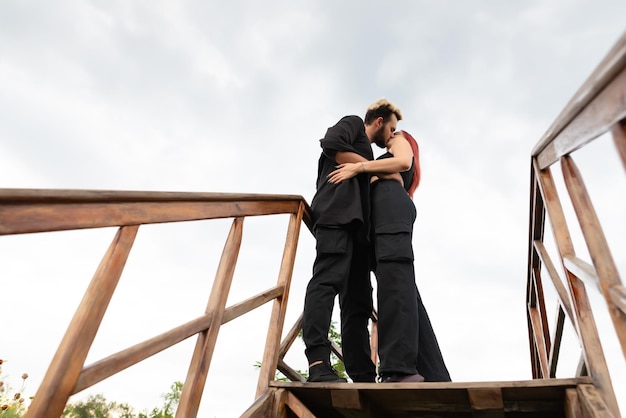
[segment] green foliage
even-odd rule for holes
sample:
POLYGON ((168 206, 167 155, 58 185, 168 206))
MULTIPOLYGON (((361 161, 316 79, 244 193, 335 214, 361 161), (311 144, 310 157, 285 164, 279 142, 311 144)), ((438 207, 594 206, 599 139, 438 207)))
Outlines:
POLYGON ((175 381, 170 387, 170 392, 162 395, 162 397, 165 402, 162 408, 154 408, 148 415, 140 413, 137 418, 174 418, 174 414, 178 405, 182 393, 183 383, 179 381, 175 381))
POLYGON ((87 400, 69 404, 64 411, 62 417, 67 418, 110 418, 114 417, 125 418, 173 418, 181 396, 183 385, 181 381, 176 381, 170 387, 170 391, 161 395, 164 401, 163 406, 159 408, 155 407, 151 412, 140 413, 135 415, 133 409, 127 404, 120 404, 108 401, 102 394, 93 395, 89 396, 87 400))
POLYGON ((127 404, 119 404, 115 402, 107 401, 105 397, 101 394, 94 395, 90 395, 86 401, 80 401, 68 404, 62 414, 62 417, 67 418, 109 418, 114 415, 121 418, 134 418, 133 409, 127 404))
POLYGON ((0 418, 19 418, 23 417, 26 411, 24 392, 25 386, 25 382, 28 377, 27 373, 22 374, 21 378, 22 380, 20 389, 17 391, 12 391, 8 383, 8 377, 3 375, 2 366, 6 360, 0 359, 0 418))
MULTIPOLYGON (((73 402, 67 405, 62 414, 62 418, 173 418, 182 393, 183 383, 177 380, 170 387, 170 391, 161 395, 164 402, 162 408, 155 408, 149 413, 143 413, 135 414, 133 408, 126 403, 109 402, 102 394, 91 395, 84 401, 73 402)), ((2 374, 2 365, 7 361, 0 359, 0 418, 23 418, 27 410, 26 401, 24 396, 25 382, 29 375, 25 373, 21 376, 22 382, 20 390, 12 391, 8 383, 8 378, 2 374)))

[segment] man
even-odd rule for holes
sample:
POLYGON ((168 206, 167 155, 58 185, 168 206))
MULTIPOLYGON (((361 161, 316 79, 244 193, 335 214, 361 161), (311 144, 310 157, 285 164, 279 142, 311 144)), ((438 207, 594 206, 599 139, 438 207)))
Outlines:
POLYGON ((330 364, 330 345, 328 336, 335 296, 339 295, 343 355, 347 373, 354 382, 375 382, 376 368, 371 359, 369 336, 367 325, 373 308, 369 261, 369 175, 364 173, 339 184, 330 184, 327 177, 341 163, 370 161, 374 158, 370 143, 388 139, 394 134, 398 121, 402 119, 400 110, 388 100, 380 99, 368 108, 364 120, 357 116, 347 116, 328 129, 325 136, 320 140, 322 149, 318 165, 317 190, 311 204, 317 255, 313 267, 313 275, 306 290, 302 328, 309 368, 309 382, 346 382, 339 377, 330 364))

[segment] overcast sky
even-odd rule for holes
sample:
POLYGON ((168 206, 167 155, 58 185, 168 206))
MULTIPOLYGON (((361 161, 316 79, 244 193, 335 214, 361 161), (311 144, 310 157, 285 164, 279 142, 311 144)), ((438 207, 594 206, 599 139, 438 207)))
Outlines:
MULTIPOLYGON (((5 1, 0 3, 0 187, 268 193, 302 195, 309 203, 314 193, 320 136, 345 114, 363 115, 368 104, 383 96, 399 105, 406 118, 397 125, 419 139, 423 171, 421 184, 414 199, 418 212, 414 240, 418 284, 454 382, 531 379, 525 306, 527 264, 530 154, 537 141, 625 30, 626 2, 621 0, 553 1, 295 1, 231 2, 170 1, 5 1)), ((87 285, 116 231, 108 229, 0 237, 2 331, 0 355, 15 387, 23 371, 30 374, 26 392, 33 396, 87 285)), ((204 310, 230 220, 142 227, 87 364, 199 316, 204 310)), ((199 416, 237 417, 252 403, 258 374, 252 364, 261 359, 269 317, 269 305, 222 327, 199 416)), ((129 403, 139 412, 161 404, 160 396, 176 380, 184 381, 195 341, 191 339, 72 398, 81 399, 92 393, 102 393, 110 400, 129 403)), ((244 221, 244 240, 229 305, 275 285, 288 218, 277 216, 244 221)), ((607 219, 607 235, 620 271, 626 270, 623 210, 624 173, 607 136, 580 152, 579 165, 586 168, 607 219)), ((299 316, 314 254, 311 234, 303 229, 292 284, 286 330, 299 316)), ((626 393, 624 361, 603 303, 591 290, 617 393, 626 393)), ((580 351, 575 340, 567 338, 558 377, 572 377, 580 351)), ((307 367, 302 346, 294 346, 286 359, 295 369, 307 367)), ((547 316, 554 321, 554 302, 547 316)))

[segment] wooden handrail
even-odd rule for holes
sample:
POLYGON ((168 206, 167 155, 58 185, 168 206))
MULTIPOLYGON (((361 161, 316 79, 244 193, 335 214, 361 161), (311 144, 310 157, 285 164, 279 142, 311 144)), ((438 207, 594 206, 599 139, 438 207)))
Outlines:
POLYGON ((586 81, 579 89, 536 145, 531 154, 539 163, 539 167, 543 169, 558 161, 562 157, 572 152, 606 132, 614 125, 626 117, 626 109, 623 105, 626 97, 626 34, 625 32, 586 81), (622 106, 613 106, 621 101, 622 106))
POLYGON ((586 144, 608 132, 612 133, 617 152, 626 169, 626 35, 625 33, 589 78, 582 86, 534 148, 531 155, 531 176, 527 308, 533 378, 549 378, 555 376, 566 315, 573 327, 582 349, 582 361, 579 366, 579 373, 588 373, 598 394, 599 408, 619 417, 619 410, 606 360, 583 279, 604 297, 624 356, 626 359, 626 295, 599 220, 584 184, 583 177, 573 160, 572 153, 581 151, 586 144), (563 182, 568 192, 569 201, 575 212, 591 261, 585 261, 577 256, 564 211, 550 167, 560 161, 563 182), (544 299, 542 276, 545 271, 556 290, 557 304, 557 316, 554 333, 550 335, 545 319, 546 303, 544 299), (554 259, 560 261, 562 276, 557 270, 543 242, 546 220, 550 224, 557 253, 554 259))
MULTIPOLYGON (((27 412, 27 417, 60 417, 70 394, 74 394, 196 334, 198 339, 176 416, 194 417, 197 413, 212 355, 221 325, 257 308, 267 302, 274 301, 274 309, 268 332, 268 345, 276 349, 265 350, 264 361, 271 368, 288 368, 279 356, 279 340, 282 330, 301 223, 305 223, 311 231, 311 209, 301 196, 288 195, 90 190, 0 189, 0 235, 9 235, 91 228, 118 227, 118 232, 103 259, 69 327, 27 412), (158 223, 206 220, 232 218, 233 224, 222 255, 205 314, 178 326, 169 331, 128 348, 85 367, 84 362, 121 275, 136 234, 141 225, 158 223), (284 254, 276 285, 229 308, 225 306, 236 265, 245 216, 291 214, 284 254)), ((273 372, 266 371, 267 380, 273 379, 273 372)))
POLYGON ((296 213, 301 203, 305 205, 303 220, 310 230, 312 229, 310 208, 302 196, 292 195, 169 192, 118 191, 100 190, 57 190, 35 189, 0 189, 0 235, 132 225, 199 220, 277 214, 296 213))

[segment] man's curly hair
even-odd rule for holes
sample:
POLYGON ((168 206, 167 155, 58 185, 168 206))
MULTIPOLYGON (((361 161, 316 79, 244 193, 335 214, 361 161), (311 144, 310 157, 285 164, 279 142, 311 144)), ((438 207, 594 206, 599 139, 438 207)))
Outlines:
POLYGON ((364 122, 368 125, 372 123, 379 117, 383 117, 383 122, 387 122, 391 117, 392 113, 396 115, 398 121, 402 120, 402 115, 400 109, 387 99, 381 98, 372 104, 368 107, 365 115, 364 122))

